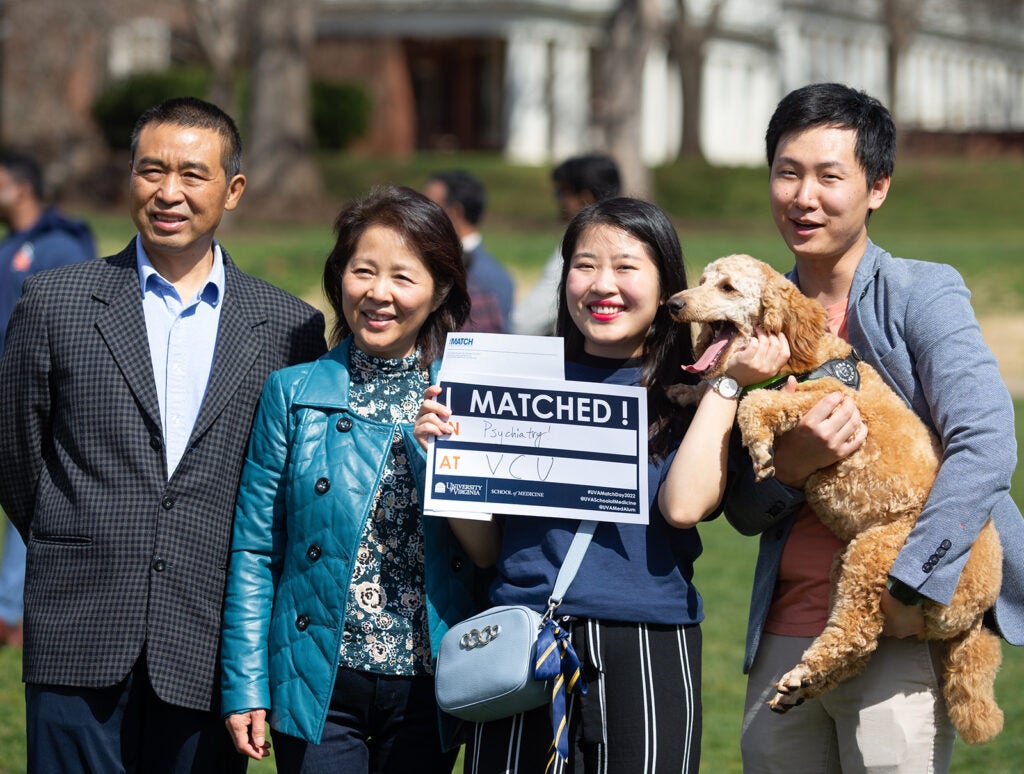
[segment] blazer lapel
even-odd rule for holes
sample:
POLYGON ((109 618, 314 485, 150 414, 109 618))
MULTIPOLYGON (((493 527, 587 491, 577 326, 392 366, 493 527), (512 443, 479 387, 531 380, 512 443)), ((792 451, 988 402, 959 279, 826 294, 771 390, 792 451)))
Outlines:
POLYGON ((267 320, 266 312, 261 309, 247 287, 248 279, 233 263, 222 246, 225 268, 225 286, 224 301, 220 316, 214 360, 203 402, 191 435, 190 442, 201 436, 224 409, 255 362, 262 348, 262 339, 254 333, 254 328, 267 320))
POLYGON ((162 427, 139 283, 134 238, 125 250, 113 258, 104 259, 113 270, 108 283, 94 290, 93 299, 106 305, 107 309, 97 319, 96 326, 137 402, 156 428, 162 427))

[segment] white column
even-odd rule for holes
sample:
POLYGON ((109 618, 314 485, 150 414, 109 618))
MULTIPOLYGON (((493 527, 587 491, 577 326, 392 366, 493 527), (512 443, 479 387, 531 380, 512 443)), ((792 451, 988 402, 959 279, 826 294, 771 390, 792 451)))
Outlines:
POLYGON ((584 152, 589 146, 587 134, 590 120, 590 96, 591 88, 589 66, 589 47, 584 39, 563 34, 553 50, 552 69, 555 76, 552 80, 551 137, 551 150, 555 161, 584 152))
POLYGON ((808 82, 807 62, 810 57, 809 50, 813 42, 804 36, 799 21, 799 16, 791 12, 784 16, 776 31, 776 49, 779 58, 778 65, 780 80, 779 97, 808 82))
POLYGON ((709 46, 704 78, 704 95, 714 95, 710 100, 706 98, 702 114, 702 147, 708 160, 717 164, 758 166, 764 164, 764 132, 777 100, 777 78, 774 66, 776 61, 773 54, 739 43, 716 41, 709 46))
POLYGON ((517 28, 510 32, 507 46, 505 76, 506 115, 507 137, 505 153, 510 161, 529 164, 542 164, 549 158, 550 114, 547 95, 548 61, 548 41, 533 29, 517 28))
POLYGON ((678 79, 671 78, 667 50, 662 46, 654 45, 647 55, 643 73, 642 128, 642 144, 641 151, 644 162, 649 165, 657 165, 669 161, 678 147, 679 131, 671 131, 678 127, 681 121, 681 110, 678 79))
POLYGON ((1013 130, 1024 126, 1024 72, 1017 63, 1012 61, 1007 65, 1010 69, 1010 91, 1009 95, 1011 110, 1010 121, 1009 125, 1013 130))
POLYGON ((942 51, 936 46, 929 44, 924 61, 924 66, 921 71, 922 79, 917 86, 923 97, 920 102, 921 110, 920 116, 921 128, 931 130, 943 128, 943 118, 945 107, 945 96, 942 80, 944 72, 944 65, 942 59, 942 51))
POLYGON ((923 59, 925 55, 920 47, 915 47, 905 59, 901 69, 901 76, 898 88, 901 95, 899 110, 902 122, 913 127, 921 124, 922 109, 921 105, 924 95, 921 86, 924 80, 922 74, 924 67, 923 59), (908 87, 904 84, 912 84, 908 87))

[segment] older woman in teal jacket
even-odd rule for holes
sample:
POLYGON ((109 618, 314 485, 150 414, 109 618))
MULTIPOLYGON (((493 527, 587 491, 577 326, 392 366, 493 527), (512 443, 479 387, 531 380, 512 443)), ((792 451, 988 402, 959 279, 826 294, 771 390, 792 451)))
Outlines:
POLYGON ((393 770, 450 772, 454 755, 440 739, 432 675, 438 644, 448 626, 471 613, 473 571, 443 519, 421 518, 424 462, 411 430, 425 387, 434 382, 446 332, 463 325, 469 306, 459 240, 442 210, 410 189, 384 189, 342 210, 336 222, 337 242, 325 266, 324 286, 337 317, 334 335, 341 342, 319 360, 272 373, 265 386, 253 429, 238 498, 224 612, 222 707, 237 749, 257 760, 268 753, 263 720, 270 721, 280 771, 365 771, 388 765, 393 770))

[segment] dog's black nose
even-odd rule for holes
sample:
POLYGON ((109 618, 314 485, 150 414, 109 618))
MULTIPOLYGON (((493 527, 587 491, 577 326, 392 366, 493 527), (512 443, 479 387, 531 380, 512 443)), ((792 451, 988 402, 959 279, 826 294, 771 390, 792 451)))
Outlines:
POLYGON ((667 303, 670 314, 678 314, 685 306, 685 300, 677 298, 676 296, 671 296, 667 303))

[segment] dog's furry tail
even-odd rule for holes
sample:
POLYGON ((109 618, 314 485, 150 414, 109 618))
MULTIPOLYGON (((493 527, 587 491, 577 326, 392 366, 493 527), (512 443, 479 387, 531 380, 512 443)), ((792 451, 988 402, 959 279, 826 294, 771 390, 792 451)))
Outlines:
POLYGON ((995 677, 1001 663, 1001 645, 998 636, 983 626, 980 617, 968 630, 946 642, 943 694, 951 721, 963 740, 971 745, 991 741, 1003 728, 1003 713, 996 703, 994 692, 995 677))

